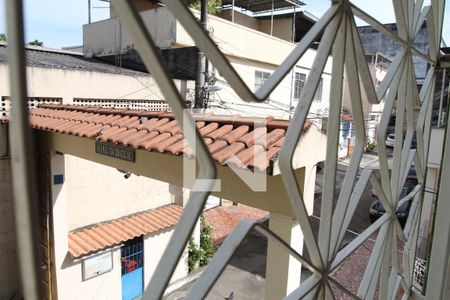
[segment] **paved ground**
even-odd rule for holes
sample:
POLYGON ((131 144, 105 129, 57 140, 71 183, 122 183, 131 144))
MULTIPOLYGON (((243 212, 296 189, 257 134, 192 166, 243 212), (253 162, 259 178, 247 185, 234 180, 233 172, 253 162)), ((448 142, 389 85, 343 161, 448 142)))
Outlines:
MULTIPOLYGON (((229 299, 232 292, 235 300, 260 299, 264 299, 265 277, 265 266, 267 246, 267 239, 256 234, 250 234, 239 248, 230 262, 208 295, 206 299, 229 299)), ((187 293, 194 283, 190 283, 164 298, 166 300, 175 300, 182 299, 187 293)))
MULTIPOLYGON (((208 295, 207 299, 229 299, 232 292, 235 299, 264 299, 267 240, 263 237, 256 234, 249 235, 245 242, 240 246, 229 264, 217 282, 208 295)), ((351 291, 357 293, 358 284, 362 278, 373 244, 373 240, 368 240, 358 249, 346 261, 336 274, 336 278, 340 283, 351 291)), ((356 234, 361 232, 370 225, 368 214, 368 209, 373 200, 370 185, 365 191, 352 220, 349 230, 344 238, 344 244, 355 238, 356 234)), ((321 196, 320 192, 323 185, 323 173, 319 172, 316 181, 316 190, 314 210, 313 216, 311 216, 310 221, 316 234, 318 233, 320 210, 321 196)), ((173 300, 182 299, 194 283, 190 283, 165 298, 167 300, 173 300)), ((344 176, 345 162, 338 168, 342 171, 338 173, 336 195, 337 200, 344 176)), ((376 164, 376 158, 373 156, 365 156, 362 162, 368 164, 376 164)), ((352 299, 347 296, 333 287, 336 292, 337 299, 352 299)), ((302 280, 306 279, 310 274, 308 270, 302 269, 302 280)), ((223 235, 224 230, 222 227, 221 231, 223 235)), ((237 210, 237 207, 231 209, 237 210)))

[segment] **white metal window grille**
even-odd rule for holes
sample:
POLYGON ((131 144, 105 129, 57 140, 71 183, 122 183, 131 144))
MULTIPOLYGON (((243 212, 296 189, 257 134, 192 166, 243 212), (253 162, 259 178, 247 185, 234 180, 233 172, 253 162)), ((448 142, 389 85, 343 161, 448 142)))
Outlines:
MULTIPOLYGON (((297 106, 278 159, 285 188, 291 201, 293 211, 301 227, 309 258, 295 251, 267 228, 249 221, 241 222, 222 245, 207 268, 194 284, 184 299, 203 299, 218 278, 236 249, 253 227, 276 242, 311 271, 312 275, 288 295, 285 299, 334 299, 336 289, 353 299, 395 299, 399 293, 403 299, 445 299, 449 257, 450 203, 446 198, 450 192, 450 185, 441 182, 437 213, 425 296, 412 287, 421 211, 428 156, 435 77, 438 65, 445 0, 431 0, 431 6, 424 6, 421 0, 392 0, 399 34, 392 32, 378 21, 347 0, 331 1, 329 10, 324 14, 256 93, 252 92, 182 1, 162 0, 238 95, 245 101, 265 101, 320 34, 321 40, 312 68, 300 97, 301 105, 297 106), (327 149, 318 238, 314 235, 292 165, 294 153, 320 81, 327 57, 333 54, 331 89, 333 99, 330 103, 327 149), (400 46, 386 76, 378 88, 374 86, 355 23, 356 16, 382 32, 400 46), (344 71, 350 83, 349 90, 355 128, 355 143, 352 156, 335 207, 333 201, 336 183, 337 154, 344 71), (359 169, 366 138, 361 89, 363 89, 370 103, 377 104, 384 98, 385 106, 377 132, 377 140, 379 148, 380 176, 369 169, 359 169), (385 214, 347 245, 342 245, 343 236, 348 227, 365 187, 369 181, 386 210, 385 214), (375 233, 376 239, 368 264, 357 291, 349 290, 335 279, 334 274, 350 255, 375 233), (395 134, 400 137, 406 132, 405 139, 395 139, 392 165, 389 169, 385 142, 387 126, 395 103, 396 107, 395 134), (427 21, 429 53, 421 53, 411 45, 425 20, 427 21), (417 91, 413 60, 413 55, 429 63, 422 89, 417 91), (398 199, 412 163, 416 168, 419 183, 406 197, 398 199), (406 201, 412 201, 409 217, 403 230, 394 211, 406 201), (417 150, 410 147, 414 134, 417 138, 417 150), (399 256, 400 243, 403 249, 399 256)), ((180 124, 186 124, 184 130, 190 145, 196 144, 196 154, 199 170, 190 199, 166 249, 144 294, 144 299, 160 299, 173 273, 211 190, 214 181, 204 181, 216 178, 216 168, 190 114, 183 109, 183 101, 159 53, 141 18, 128 1, 110 0, 131 37, 145 64, 157 82, 180 124)), ((19 200, 15 202, 16 218, 21 217, 21 227, 18 231, 21 252, 22 278, 26 299, 37 299, 36 277, 31 233, 31 222, 27 222, 31 200, 29 190, 22 188, 32 184, 26 174, 18 173, 14 191, 19 200)), ((7 1, 7 11, 10 42, 12 94, 19 99, 25 94, 23 47, 22 9, 21 1, 7 1)), ((12 153, 17 156, 28 157, 21 149, 25 149, 27 124, 23 107, 15 115, 18 126, 12 133, 17 139, 12 139, 12 153)), ((441 173, 445 177, 450 176, 450 152, 445 151, 441 173)), ((27 163, 13 157, 13 169, 22 170, 27 163)), ((450 132, 446 133, 445 147, 450 149, 450 132)))
POLYGON ((304 87, 304 86, 306 79, 306 74, 296 72, 295 74, 294 83, 294 98, 295 100, 299 100, 304 87))
MULTIPOLYGON (((27 97, 28 103, 28 109, 32 109, 37 107, 40 104, 61 104, 62 102, 62 98, 54 97, 27 97)), ((9 116, 11 112, 11 101, 9 96, 2 96, 1 99, 0 116, 9 116)))
POLYGON ((255 91, 256 91, 264 85, 264 84, 270 76, 271 75, 269 72, 265 72, 256 70, 255 73, 255 91))
POLYGON ((128 99, 107 99, 85 98, 73 98, 73 104, 85 106, 94 105, 105 107, 122 108, 135 109, 139 109, 153 111, 171 110, 167 102, 162 100, 128 99))

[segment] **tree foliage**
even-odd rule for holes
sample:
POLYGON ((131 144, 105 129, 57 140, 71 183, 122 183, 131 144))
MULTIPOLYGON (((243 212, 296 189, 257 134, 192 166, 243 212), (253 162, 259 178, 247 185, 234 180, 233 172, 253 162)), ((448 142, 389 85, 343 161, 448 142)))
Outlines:
POLYGON ((213 245, 212 240, 212 227, 206 224, 203 215, 200 218, 201 227, 200 238, 200 245, 198 246, 194 243, 192 239, 189 241, 188 248, 188 265, 189 271, 191 271, 198 267, 204 266, 208 263, 210 258, 213 256, 217 249, 217 247, 213 245))
POLYGON ((6 34, 2 33, 0 33, 0 41, 6 41, 7 39, 6 34))
MULTIPOLYGON (((208 13, 214 15, 219 11, 221 6, 222 6, 222 1, 220 0, 208 0, 208 13)), ((187 0, 187 5, 195 9, 199 10, 201 6, 201 0, 187 0)))
POLYGON ((36 39, 34 41, 30 41, 28 44, 28 45, 37 46, 44 46, 44 43, 43 42, 36 39))

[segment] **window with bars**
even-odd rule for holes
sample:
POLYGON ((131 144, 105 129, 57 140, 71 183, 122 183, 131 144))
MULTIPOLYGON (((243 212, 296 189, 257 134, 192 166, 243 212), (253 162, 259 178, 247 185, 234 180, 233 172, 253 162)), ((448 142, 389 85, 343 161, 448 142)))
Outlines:
POLYGON ((256 70, 255 73, 255 91, 257 91, 266 81, 270 76, 271 74, 268 72, 260 71, 256 70))
POLYGON ((295 73, 294 82, 294 100, 299 100, 304 87, 304 86, 306 79, 306 74, 305 74, 297 72, 295 73))
POLYGON ((122 275, 133 272, 138 269, 143 267, 143 236, 127 241, 121 248, 121 271, 122 275))
POLYGON ((322 100, 323 81, 323 78, 320 78, 316 92, 314 97, 314 101, 319 102, 323 101, 322 100))

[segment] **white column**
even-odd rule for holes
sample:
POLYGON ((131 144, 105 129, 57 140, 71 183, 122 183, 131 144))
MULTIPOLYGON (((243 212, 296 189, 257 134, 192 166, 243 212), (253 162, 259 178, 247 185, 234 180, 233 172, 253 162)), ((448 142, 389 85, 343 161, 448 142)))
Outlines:
MULTIPOLYGON (((282 299, 294 290, 300 285, 301 277, 301 263, 297 260, 289 255, 287 251, 274 244, 269 239, 267 253, 266 275, 265 300, 282 299)), ((300 226, 295 218, 283 215, 271 213, 269 221, 269 228, 286 242, 294 249, 302 254, 303 246, 303 235, 300 226)), ((315 184, 316 176, 316 165, 305 166, 304 181, 302 186, 305 205, 309 215, 313 213, 315 184)))
POLYGON ((313 165, 305 166, 305 173, 304 184, 303 193, 304 201, 308 214, 308 215, 312 215, 313 211, 314 203, 315 183, 316 179, 317 168, 316 164, 313 165))
MULTIPOLYGON (((268 244, 267 255, 266 275, 265 300, 281 299, 298 287, 300 283, 301 265, 295 258, 291 257, 286 250, 273 243, 269 240, 268 244)), ((299 225, 294 218, 276 214, 270 214, 269 228, 288 243, 295 249, 300 252, 302 251, 303 243, 303 236, 299 225)))

